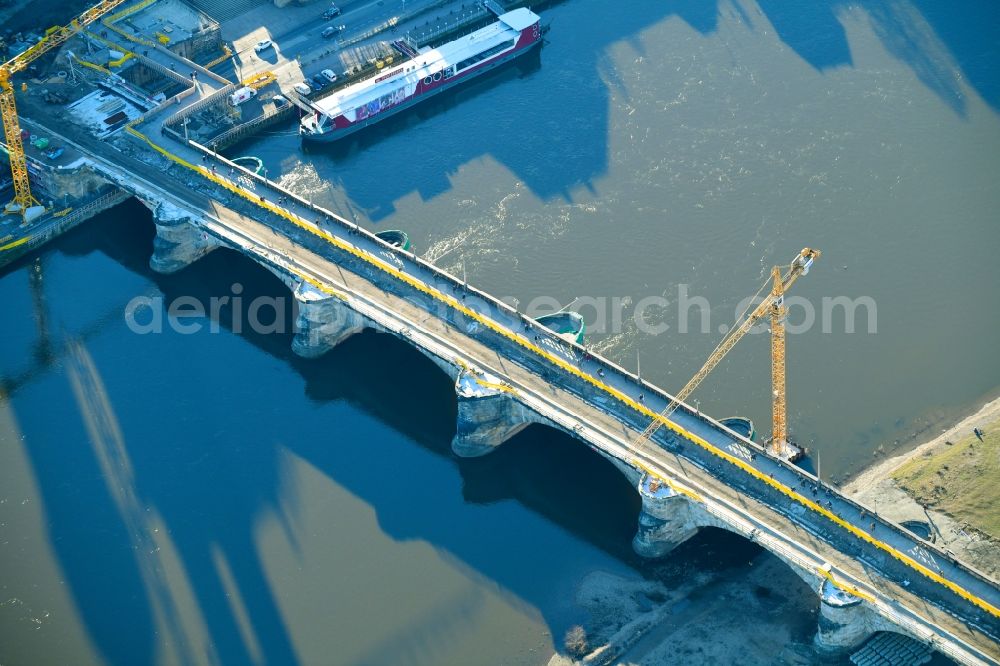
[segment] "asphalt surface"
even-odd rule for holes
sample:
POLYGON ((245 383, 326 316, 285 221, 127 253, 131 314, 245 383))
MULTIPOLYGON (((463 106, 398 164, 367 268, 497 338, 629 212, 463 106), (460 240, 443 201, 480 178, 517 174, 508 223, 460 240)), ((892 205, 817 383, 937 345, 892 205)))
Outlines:
MULTIPOLYGON (((766 546, 790 559, 797 557, 816 563, 830 562, 839 576, 883 597, 895 612, 905 614, 918 623, 929 622, 988 655, 997 655, 997 644, 989 637, 921 599, 906 580, 889 579, 770 505, 757 501, 701 468, 688 447, 678 454, 656 446, 639 453, 629 450, 640 429, 612 412, 606 394, 580 395, 530 367, 524 361, 504 354, 455 325, 414 304, 413 300, 394 295, 339 262, 292 239, 288 229, 266 224, 237 213, 158 168, 109 148, 92 137, 80 136, 79 145, 112 169, 137 176, 179 203, 200 211, 209 221, 210 231, 266 263, 289 266, 292 271, 347 293, 369 308, 363 315, 395 321, 396 330, 407 329, 411 340, 448 358, 460 358, 506 380, 519 391, 519 400, 622 460, 639 459, 650 468, 691 488, 721 513, 752 520, 761 533, 776 540, 766 546)), ((752 467, 788 485, 812 494, 812 476, 766 456, 751 444, 724 432, 696 414, 678 411, 673 418, 684 428, 745 460, 753 450, 752 467)), ((643 403, 655 410, 666 405, 664 397, 598 357, 587 358, 535 325, 524 337, 549 352, 559 348, 561 358, 610 387, 636 399, 643 392, 643 403)), ((316 220, 338 240, 377 257, 386 257, 386 249, 366 235, 356 233, 292 199, 286 207, 307 220, 316 220)), ((404 255, 395 265, 458 300, 468 293, 461 284, 448 283, 404 255)), ((876 535, 915 555, 926 557, 928 550, 879 520, 876 535)), ((861 520, 853 504, 831 489, 821 488, 817 493, 851 521, 861 520)), ((514 331, 523 331, 523 322, 506 311, 486 304, 483 312, 514 331)), ((171 143, 166 146, 195 164, 202 164, 194 150, 171 143)), ((938 561, 935 565, 961 580, 962 572, 951 563, 938 561)), ((217 168, 217 173, 228 176, 228 168, 217 168)), ((266 194, 259 184, 254 195, 266 194)))

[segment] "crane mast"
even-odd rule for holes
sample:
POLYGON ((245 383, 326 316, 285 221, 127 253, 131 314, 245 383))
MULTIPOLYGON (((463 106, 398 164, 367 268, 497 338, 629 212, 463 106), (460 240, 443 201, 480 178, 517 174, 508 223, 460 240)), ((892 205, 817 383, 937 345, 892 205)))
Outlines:
POLYGON ((124 3, 126 0, 104 0, 86 10, 67 25, 50 28, 41 40, 10 60, 0 65, 0 109, 14 188, 14 199, 5 207, 5 212, 25 214, 30 207, 40 205, 31 192, 26 158, 21 137, 21 131, 14 98, 14 88, 10 78, 16 73, 24 69, 33 61, 62 44, 86 26, 93 22, 112 9, 124 3))
POLYGON ((633 445, 636 449, 641 449, 659 429, 667 418, 684 402, 738 342, 765 316, 770 316, 772 337, 772 411, 773 427, 771 441, 771 452, 782 456, 787 448, 785 381, 785 355, 784 320, 786 313, 784 294, 801 276, 807 274, 814 261, 821 255, 819 250, 804 248, 787 267, 783 273, 779 266, 773 267, 771 275, 772 288, 768 296, 728 333, 710 355, 702 367, 675 396, 662 413, 634 440, 633 445))
POLYGON ((787 447, 786 419, 785 360, 785 334, 784 323, 787 311, 784 301, 784 291, 779 269, 776 265, 772 270, 772 305, 770 310, 771 324, 772 416, 772 435, 768 445, 772 454, 781 456, 787 447))
POLYGON ((14 198, 5 208, 5 212, 15 212, 23 214, 31 207, 39 204, 31 193, 25 153, 22 145, 21 132, 14 99, 14 91, 9 78, 11 72, 5 64, 0 70, 0 115, 3 123, 5 139, 13 182, 14 198))

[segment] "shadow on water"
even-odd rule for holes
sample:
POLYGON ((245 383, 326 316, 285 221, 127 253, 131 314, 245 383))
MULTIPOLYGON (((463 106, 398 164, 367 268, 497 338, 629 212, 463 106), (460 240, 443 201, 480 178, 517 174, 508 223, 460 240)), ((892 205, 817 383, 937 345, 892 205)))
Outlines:
POLYGON ((394 201, 416 191, 425 201, 451 189, 450 179, 462 166, 487 155, 506 166, 538 196, 545 199, 559 196, 569 201, 571 189, 581 185, 590 188, 592 181, 607 169, 609 94, 599 75, 606 59, 602 52, 609 43, 627 38, 676 11, 688 12, 697 24, 715 23, 694 1, 672 9, 670 3, 639 3, 624 12, 604 3, 585 0, 571 13, 561 15, 562 5, 542 12, 543 24, 556 24, 571 40, 555 38, 557 31, 549 32, 550 43, 468 84, 453 89, 342 141, 341 145, 304 147, 313 159, 323 180, 333 180, 375 223, 394 212, 394 201), (558 76, 537 77, 540 69, 559 71, 558 76))
MULTIPOLYGON (((990 0, 974 0, 962 4, 961 8, 931 0, 863 0, 859 3, 846 0, 823 0, 811 3, 783 2, 779 0, 757 0, 757 5, 775 29, 780 39, 814 68, 821 71, 843 66, 855 66, 841 15, 858 8, 868 15, 874 31, 889 53, 910 67, 920 80, 958 114, 965 115, 966 103, 961 87, 963 79, 995 110, 1000 109, 1000 79, 995 64, 1000 56, 1000 5, 990 0)), ((715 30, 720 3, 689 3, 701 6, 702 16, 678 8, 677 15, 703 34, 715 30)), ((734 3, 743 21, 750 24, 752 20, 742 3, 734 3)))
POLYGON ((889 52, 912 69, 921 82, 957 113, 964 116, 966 112, 966 100, 961 88, 963 79, 995 110, 1000 109, 1000 78, 994 65, 1000 55, 1000 6, 990 0, 975 0, 962 4, 961 8, 929 0, 890 1, 864 0, 860 3, 843 0, 827 0, 811 3, 791 3, 778 0, 758 0, 759 6, 784 42, 816 69, 822 71, 842 66, 853 66, 849 43, 840 15, 858 7, 868 15, 874 31, 889 52))
MULTIPOLYGON (((294 663, 295 657, 258 559, 252 536, 255 517, 262 507, 276 506, 278 484, 275 449, 213 450, 211 439, 184 432, 183 415, 166 395, 155 396, 163 421, 129 428, 130 412, 110 403, 100 376, 79 343, 97 335, 109 322, 120 326, 124 303, 117 305, 111 318, 99 313, 90 331, 59 335, 52 343, 53 353, 14 382, 4 382, 13 398, 53 364, 68 366, 71 379, 83 386, 77 393, 78 414, 88 426, 92 446, 53 446, 48 437, 28 438, 28 450, 46 508, 50 537, 83 623, 103 658, 114 664, 152 663, 164 641, 178 650, 182 664, 205 659, 227 663, 253 663, 239 630, 228 591, 220 574, 216 549, 226 555, 225 564, 256 626, 275 627, 254 637, 271 663, 294 663), (146 507, 165 520, 191 581, 212 642, 212 655, 191 655, 192 643, 185 634, 161 566, 151 566, 158 558, 146 507), (155 430, 146 443, 123 439, 122 432, 142 432, 155 430), (159 615, 169 636, 157 636, 153 619, 159 615), (230 524, 235 515, 244 518, 241 525, 230 524)), ((131 201, 57 240, 43 255, 85 256, 98 249, 139 275, 154 278, 147 265, 153 236, 148 211, 131 201)), ((208 293, 191 273, 160 280, 157 286, 171 295, 208 293)), ((26 423, 47 421, 53 415, 33 413, 38 404, 30 400, 20 414, 26 423)), ((138 390, 141 383, 165 378, 134 378, 138 390)), ((46 411, 60 413, 60 405, 47 405, 46 411)))
MULTIPOLYGON (((335 157, 344 189, 376 217, 390 213, 392 202, 413 190, 429 198, 448 189, 447 175, 480 156, 490 155, 510 168, 540 197, 558 196, 603 174, 607 167, 608 90, 598 75, 604 47, 674 14, 705 35, 718 29, 719 5, 695 2, 635 3, 626 13, 583 0, 574 6, 592 9, 589 26, 559 52, 557 30, 535 60, 518 64, 379 126, 335 157), (530 115, 481 115, 482 106, 497 103, 490 86, 520 86, 533 104, 530 115), (376 149, 398 147, 422 130, 440 143, 430 160, 401 158, 411 152, 376 149), (539 66, 562 68, 570 57, 578 64, 554 83, 540 76, 539 66), (473 119, 458 132, 452 124, 457 113, 473 119), (366 170, 352 169, 363 155, 366 170), (578 141, 583 127, 589 140, 578 141)), ((453 460, 447 447, 454 428, 454 400, 450 382, 427 360, 392 337, 364 333, 319 360, 306 361, 291 355, 288 336, 245 333, 241 337, 298 371, 314 404, 347 402, 436 456, 453 461, 467 503, 497 505, 513 499, 623 563, 643 569, 629 549, 637 508, 637 496, 616 469, 568 436, 538 427, 530 428, 490 456, 479 460, 453 460), (394 381, 404 367, 410 385, 394 381)), ((164 517, 191 581, 220 662, 252 662, 233 614, 215 553, 222 552, 254 626, 266 662, 295 663, 295 653, 257 555, 252 533, 260 511, 280 504, 279 446, 252 437, 237 445, 219 435, 191 438, 181 419, 163 418, 159 438, 170 446, 146 447, 127 441, 138 495, 164 517), (177 492, 176 479, 184 479, 184 492, 177 492)), ((111 664, 149 663, 157 650, 152 605, 156 602, 133 553, 133 539, 92 449, 28 437, 28 449, 46 506, 52 543, 90 636, 111 664), (100 557, 80 557, 97 549, 100 557)), ((544 590, 517 568, 524 564, 522 528, 511 521, 492 522, 493 540, 481 539, 483 527, 458 514, 452 489, 427 486, 415 495, 406 484, 386 483, 368 453, 352 463, 337 455, 339 443, 350 440, 350 431, 340 430, 337 441, 319 438, 291 439, 285 446, 374 507, 381 527, 396 539, 424 538, 540 610, 556 636, 565 628, 549 613, 544 590)), ((916 1, 861 3, 882 43, 958 114, 967 112, 959 82, 969 83, 994 110, 999 105, 997 5, 977 0, 958 11, 948 5, 916 1), (950 68, 948 53, 961 71, 950 68)), ((132 202, 70 234, 46 251, 81 257, 98 250, 154 284, 167 296, 228 294, 232 281, 243 282, 247 293, 288 296, 283 284, 239 256, 220 252, 173 277, 154 276, 147 267, 152 232, 145 209, 132 202)), ((854 64, 840 16, 848 2, 785 3, 762 0, 759 5, 784 42, 819 72, 854 64)), ((708 548, 745 563, 745 550, 757 548, 731 537, 709 534, 684 545, 673 560, 716 561, 702 552, 708 548)), ((14 395, 63 357, 65 340, 41 343, 23 375, 4 377, 4 391, 14 395)), ((96 314, 94 326, 73 335, 86 341, 122 315, 118 310, 96 314)), ((50 420, 47 407, 33 406, 21 415, 24 423, 50 420)), ((548 553, 535 564, 551 572, 563 564, 559 553, 548 553)), ((192 406, 166 400, 162 413, 182 415, 192 406)), ((562 31, 567 3, 546 16, 562 31)), ((30 268, 27 258, 3 273, 30 268)))
MULTIPOLYGON (((25 439, 46 509, 54 549, 90 637, 110 664, 150 663, 164 639, 180 647, 182 659, 201 657, 183 652, 193 649, 153 548, 148 511, 162 518, 190 581, 211 642, 211 658, 222 663, 297 663, 295 650, 262 565, 254 535, 261 513, 270 510, 284 522, 297 512, 281 483, 281 455, 288 449, 371 506, 383 530, 397 540, 425 539, 519 600, 538 609, 555 637, 567 631, 567 619, 552 610, 562 572, 572 563, 564 549, 533 543, 532 527, 492 515, 488 526, 456 500, 453 484, 418 467, 394 478, 391 461, 381 459, 365 420, 315 425, 319 431, 306 433, 294 419, 251 418, 260 411, 271 415, 267 387, 260 387, 260 404, 243 404, 249 426, 221 417, 214 433, 202 410, 234 407, 211 392, 242 382, 251 385, 257 378, 225 365, 225 359, 210 359, 205 378, 173 377, 135 378, 138 383, 156 382, 164 394, 155 396, 155 415, 110 403, 96 369, 73 372, 87 380, 77 402, 86 423, 98 423, 96 446, 58 446, 34 436, 25 439), (234 586, 255 633, 251 651, 232 605, 234 586), (171 637, 156 636, 154 617, 162 616, 171 637), (122 433, 151 433, 130 442, 122 433)), ((725 533, 708 531, 681 547, 668 565, 643 562, 630 549, 639 503, 634 489, 612 465, 566 434, 532 426, 484 459, 460 460, 449 453, 455 415, 452 382, 425 357, 392 336, 366 331, 318 359, 306 361, 290 352, 291 334, 259 334, 244 328, 239 337, 296 370, 313 405, 347 402, 435 456, 452 462, 447 475, 459 474, 465 504, 527 507, 585 543, 630 567, 667 578, 694 562, 722 569, 743 565, 760 551, 756 545, 725 533)), ((166 297, 192 296, 204 303, 241 283, 247 296, 283 297, 288 318, 292 299, 284 285, 268 272, 235 252, 219 250, 172 277, 153 274, 147 267, 151 236, 148 221, 138 226, 128 205, 62 238, 45 252, 81 256, 98 250, 152 282, 166 297)), ((75 338, 55 342, 52 361, 86 366, 71 358, 75 338)), ((47 420, 35 401, 19 412, 25 424, 47 420)), ((209 341, 172 339, 173 353, 191 353, 185 346, 209 341)), ((235 313, 222 309, 220 320, 226 328, 235 313)), ((294 546, 292 525, 282 527, 294 546)))
POLYGON ((694 0, 630 3, 624 12, 613 4, 583 0, 554 3, 540 10, 545 24, 553 25, 544 47, 471 83, 438 96, 331 146, 305 147, 322 180, 335 182, 374 223, 395 212, 394 202, 414 192, 427 201, 451 189, 450 179, 464 165, 487 156, 503 164, 540 199, 559 197, 570 202, 573 189, 582 186, 593 190, 593 181, 607 172, 609 153, 608 136, 612 118, 611 88, 618 88, 608 66, 607 47, 625 40, 641 53, 647 51, 636 37, 646 28, 674 16, 704 36, 718 31, 721 10, 729 10, 753 31, 758 7, 780 37, 795 53, 820 72, 854 65, 842 15, 858 7, 867 14, 879 39, 892 55, 911 68, 921 81, 959 115, 965 116, 967 104, 961 85, 966 81, 996 110, 1000 101, 1000 76, 993 65, 1000 55, 1000 8, 991 0, 975 0, 958 11, 948 5, 924 0, 893 1, 865 0, 860 5, 842 0, 801 3, 761 0, 752 10, 749 3, 698 2, 694 0))
MULTIPOLYGON (((406 132, 419 133, 423 122, 441 115, 453 108, 489 97, 493 88, 506 82, 527 78, 541 69, 543 47, 532 50, 515 60, 507 63, 465 84, 442 92, 424 101, 412 108, 387 118, 333 143, 328 144, 303 142, 303 152, 311 157, 324 156, 341 162, 360 153, 366 153, 388 139, 397 137, 406 132)), ((422 189, 420 193, 425 198, 429 198, 447 189, 446 181, 439 191, 422 189)), ((238 152, 235 148, 227 152, 238 152)))
MULTIPOLYGON (((315 404, 346 402, 438 457, 450 460, 460 476, 465 503, 497 505, 513 500, 623 563, 642 569, 628 545, 635 526, 638 497, 616 469, 570 437, 539 427, 530 428, 493 454, 478 460, 453 460, 447 446, 454 429, 454 399, 450 381, 426 359, 392 337, 366 332, 315 362, 293 356, 289 336, 244 333, 240 337, 296 370, 304 381, 305 393, 315 404), (401 367, 408 375, 407 385, 397 381, 401 367)), ((265 662, 296 663, 295 651, 259 559, 253 535, 259 513, 282 502, 278 440, 250 436, 237 444, 220 432, 193 437, 185 430, 184 413, 193 407, 174 396, 157 396, 164 416, 156 440, 170 445, 146 446, 126 440, 137 496, 164 518, 192 584, 217 657, 223 663, 253 662, 234 616, 216 552, 222 553, 254 627, 265 662)), ((564 81, 565 89, 532 96, 532 117, 490 116, 459 131, 435 153, 433 162, 402 159, 390 150, 369 150, 377 143, 412 142, 411 132, 426 128, 405 115, 388 122, 335 158, 346 165, 339 175, 347 192, 377 217, 389 214, 392 201, 414 190, 429 198, 448 189, 447 174, 487 153, 506 165, 541 198, 562 195, 604 173, 607 167, 608 92, 598 76, 604 47, 674 14, 705 35, 718 29, 718 4, 693 2, 637 3, 624 13, 583 0, 578 5, 594 10, 590 31, 574 37, 571 58, 584 61, 586 76, 564 81), (372 184, 371 169, 354 171, 350 166, 362 155, 370 162, 387 160, 379 182, 372 184), (586 89, 568 99, 562 94, 567 88, 586 89), (588 142, 578 142, 581 127, 588 131, 588 142), (553 131, 575 123, 571 133, 553 131)), ((133 552, 135 540, 92 448, 31 437, 25 439, 47 512, 52 544, 90 637, 110 664, 150 663, 157 651, 153 606, 157 596, 133 552)), ((566 629, 545 600, 552 592, 536 582, 565 564, 565 554, 528 552, 541 575, 524 575, 524 527, 503 519, 485 527, 459 513, 452 489, 429 484, 416 493, 405 483, 387 483, 369 452, 349 461, 337 452, 355 434, 348 425, 333 438, 292 438, 283 445, 371 505, 382 528, 396 539, 424 538, 539 610, 556 636, 566 629)), ((947 5, 915 0, 909 3, 862 2, 883 44, 959 115, 967 111, 959 83, 966 80, 995 110, 1000 102, 997 74, 997 5, 978 0, 957 11, 947 5), (961 80, 936 46, 942 43, 960 68, 961 80)), ((248 294, 288 297, 286 288, 264 270, 232 253, 218 252, 175 276, 152 275, 147 266, 152 235, 145 208, 129 203, 59 240, 46 251, 81 257, 98 250, 157 286, 166 296, 191 295, 200 298, 229 293, 231 282, 240 281, 248 294)), ((819 71, 854 64, 840 16, 847 2, 785 3, 762 0, 760 6, 784 42, 819 71)), ((431 137, 442 138, 453 113, 463 113, 463 102, 494 103, 488 87, 500 84, 540 85, 536 61, 525 70, 512 67, 413 113, 442 121, 431 137)), ((723 567, 745 562, 757 547, 729 535, 708 532, 680 548, 673 561, 721 562, 723 567)), ((23 377, 4 377, 4 390, 15 396, 41 372, 64 358, 66 340, 42 344, 23 377)), ((85 340, 120 318, 121 309, 98 315, 90 330, 73 334, 85 340)), ((24 423, 46 423, 50 408, 33 403, 19 415, 24 423)), ((27 259, 5 271, 5 275, 29 267, 27 259)), ((537 56, 549 67, 553 48, 537 56)), ((206 389, 191 386, 193 397, 206 389)))

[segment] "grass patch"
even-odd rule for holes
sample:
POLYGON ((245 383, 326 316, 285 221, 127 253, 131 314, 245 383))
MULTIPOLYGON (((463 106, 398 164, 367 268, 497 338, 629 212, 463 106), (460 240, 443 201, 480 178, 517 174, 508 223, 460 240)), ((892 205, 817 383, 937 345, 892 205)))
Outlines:
POLYGON ((964 522, 995 539, 1000 539, 1000 419, 984 427, 984 443, 971 433, 950 445, 942 445, 931 453, 909 461, 893 472, 892 477, 900 487, 923 504, 943 512, 959 522, 964 522))

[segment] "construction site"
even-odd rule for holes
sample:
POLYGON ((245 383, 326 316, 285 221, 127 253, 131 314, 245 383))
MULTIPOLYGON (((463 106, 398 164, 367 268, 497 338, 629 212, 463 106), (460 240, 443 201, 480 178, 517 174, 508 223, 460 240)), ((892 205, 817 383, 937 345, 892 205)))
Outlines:
MULTIPOLYGON (((316 102, 356 82, 371 78, 417 51, 487 23, 502 6, 494 4, 492 11, 479 3, 411 2, 405 15, 378 13, 379 6, 367 8, 365 24, 348 28, 334 20, 335 38, 321 34, 332 25, 315 5, 280 7, 270 4, 213 7, 210 3, 188 4, 180 0, 150 0, 133 4, 111 0, 92 8, 67 25, 31 32, 10 33, 3 41, 7 61, 2 71, 5 153, 10 165, 0 180, 0 192, 14 201, 0 223, 0 264, 5 264, 120 200, 80 173, 79 151, 16 121, 16 114, 59 127, 67 138, 97 139, 125 152, 135 151, 127 132, 134 126, 158 121, 162 131, 222 152, 276 125, 290 126, 316 102), (259 52, 260 43, 275 36, 275 26, 294 36, 278 50, 273 44, 259 52), (312 88, 308 97, 294 88, 305 80, 312 88)), ((245 160, 255 174, 267 170, 256 158, 245 160)))

